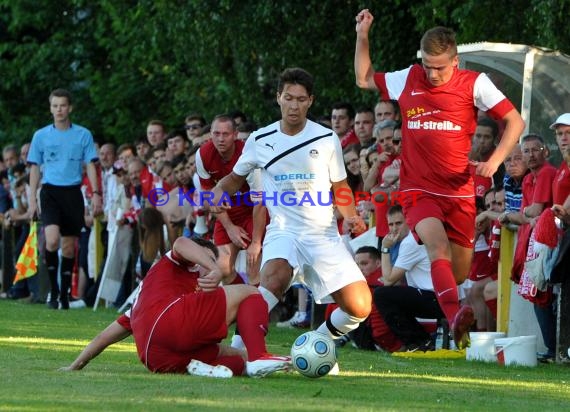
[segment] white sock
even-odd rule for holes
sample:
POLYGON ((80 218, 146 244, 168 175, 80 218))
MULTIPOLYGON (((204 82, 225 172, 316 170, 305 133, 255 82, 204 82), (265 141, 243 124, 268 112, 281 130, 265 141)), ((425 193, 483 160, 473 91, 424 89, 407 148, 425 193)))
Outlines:
POLYGON ((365 320, 365 318, 358 318, 348 314, 338 307, 332 313, 329 319, 319 326, 316 331, 323 334, 327 335, 333 339, 336 339, 357 328, 361 322, 365 320))
POLYGON ((246 350, 245 345, 241 336, 239 335, 235 335, 235 333, 232 337, 230 346, 233 348, 239 349, 246 350))
POLYGON ((261 294, 263 298, 266 302, 268 306, 268 312, 272 312, 270 311, 277 305, 279 301, 275 295, 270 291, 264 287, 259 285, 258 289, 261 294))

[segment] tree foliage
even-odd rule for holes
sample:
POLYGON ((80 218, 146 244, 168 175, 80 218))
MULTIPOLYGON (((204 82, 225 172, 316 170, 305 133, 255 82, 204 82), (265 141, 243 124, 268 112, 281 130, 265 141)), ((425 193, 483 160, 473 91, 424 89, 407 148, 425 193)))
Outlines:
MULTIPOLYGON (((99 140, 130 141, 143 134, 146 122, 155 118, 162 119, 171 127, 180 126, 188 112, 199 112, 210 118, 219 113, 239 108, 261 125, 279 116, 275 100, 275 78, 285 67, 303 67, 316 75, 316 100, 312 113, 315 117, 327 113, 334 101, 347 100, 356 106, 373 104, 377 96, 358 90, 354 84, 353 64, 355 15, 362 7, 361 2, 350 0, 231 1, 163 0, 61 0, 57 2, 42 0, 0 0, 0 70, 3 80, 0 84, 0 143, 28 141, 34 130, 50 121, 47 99, 50 89, 63 86, 74 92, 74 120, 91 129, 99 140)), ((458 32, 459 42, 490 41, 525 43, 570 51, 570 28, 564 22, 570 12, 568 2, 549 0, 516 0, 512 2, 433 0, 422 3, 387 0, 371 9, 376 18, 371 35, 371 54, 377 70, 391 70, 413 63, 422 31, 436 24, 451 26, 458 32)))

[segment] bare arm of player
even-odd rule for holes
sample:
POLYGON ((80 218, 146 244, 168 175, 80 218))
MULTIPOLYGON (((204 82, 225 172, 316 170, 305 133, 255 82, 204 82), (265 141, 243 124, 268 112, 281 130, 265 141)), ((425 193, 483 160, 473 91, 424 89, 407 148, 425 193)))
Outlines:
POLYGON ((94 162, 89 162, 86 166, 86 172, 92 189, 93 195, 91 201, 92 208, 92 212, 93 216, 97 216, 103 213, 102 206, 102 193, 98 186, 97 171, 94 162))
POLYGON ((347 225, 351 233, 357 236, 366 231, 367 227, 364 221, 357 211, 355 205, 355 201, 352 192, 345 178, 344 180, 332 183, 332 187, 333 195, 339 193, 343 193, 343 201, 335 203, 338 210, 344 218, 347 225))
POLYGON ((88 363, 102 352, 109 346, 122 340, 131 335, 131 332, 121 325, 116 320, 110 324, 86 346, 77 358, 69 366, 60 368, 59 371, 71 371, 83 369, 88 363))
POLYGON ((249 235, 244 229, 239 226, 235 225, 231 220, 227 212, 224 211, 216 214, 216 219, 218 219, 223 226, 233 244, 242 249, 245 249, 248 245, 250 241, 249 235))
MULTIPOLYGON (((382 252, 381 264, 382 268, 382 277, 381 279, 385 286, 390 286, 394 285, 398 283, 404 278, 405 274, 405 270, 401 268, 392 266, 390 254, 382 252)), ((383 238, 382 243, 382 248, 391 248, 401 237, 399 233, 389 233, 383 238)))
POLYGON ((520 114, 516 109, 512 109, 502 118, 506 123, 504 132, 498 145, 489 159, 485 162, 478 162, 476 166, 476 174, 485 177, 491 177, 497 170, 499 166, 513 149, 518 142, 520 137, 523 132, 525 127, 525 123, 520 114))
POLYGON ((259 266, 259 261, 261 254, 262 243, 267 223, 267 214, 266 207, 261 204, 256 204, 253 208, 253 221, 252 238, 250 243, 246 250, 247 252, 246 268, 250 279, 250 283, 254 284, 258 282, 259 266))
POLYGON ((29 181, 29 185, 30 189, 28 212, 31 219, 36 215, 38 210, 37 203, 37 190, 39 185, 40 179, 40 170, 38 164, 30 164, 29 181))
POLYGON ((228 209, 231 208, 231 205, 225 204, 220 204, 220 200, 223 201, 226 196, 234 195, 246 181, 246 177, 238 175, 232 172, 219 181, 213 190, 214 197, 209 208, 210 213, 216 214, 228 209))
POLYGON ((198 284, 203 291, 206 292, 215 290, 218 286, 222 278, 222 273, 218 266, 213 253, 208 253, 207 249, 199 245, 190 239, 184 237, 180 237, 175 240, 172 249, 173 257, 177 260, 181 260, 187 263, 191 262, 196 264, 205 269, 206 274, 199 277, 198 284))
POLYGON ((374 71, 370 57, 369 46, 369 39, 368 34, 374 18, 368 9, 363 9, 356 17, 356 31, 357 35, 355 51, 354 66, 356 82, 357 86, 364 89, 376 90, 377 88, 374 81, 374 71))

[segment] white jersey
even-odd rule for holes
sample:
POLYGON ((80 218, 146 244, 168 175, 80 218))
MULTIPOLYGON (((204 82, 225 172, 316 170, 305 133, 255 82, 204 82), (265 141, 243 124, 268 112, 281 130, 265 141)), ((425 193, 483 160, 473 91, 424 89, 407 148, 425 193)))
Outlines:
POLYGON ((431 265, 425 245, 419 245, 410 231, 406 237, 401 242, 398 254, 394 267, 398 267, 406 271, 405 275, 408 286, 424 290, 434 291, 433 283, 431 277, 431 265))
POLYGON ((298 235, 335 237, 339 236, 333 211, 333 199, 331 191, 331 184, 346 179, 346 174, 340 141, 336 134, 331 130, 307 119, 304 129, 294 137, 281 132, 279 121, 256 131, 248 139, 241 155, 233 170, 237 175, 246 176, 257 167, 261 170, 262 188, 262 198, 269 211, 271 221, 267 228, 268 233, 276 229, 298 235))

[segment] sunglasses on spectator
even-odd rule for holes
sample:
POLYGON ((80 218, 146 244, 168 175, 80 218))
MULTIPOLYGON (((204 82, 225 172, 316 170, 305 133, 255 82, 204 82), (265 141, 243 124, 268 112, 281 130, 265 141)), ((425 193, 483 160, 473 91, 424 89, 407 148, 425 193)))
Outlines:
POLYGON ((200 129, 203 127, 199 124, 191 124, 189 125, 185 125, 185 129, 188 130, 195 130, 200 129))
POLYGON ((401 139, 392 139, 392 143, 395 144, 399 144, 401 143, 401 139))

